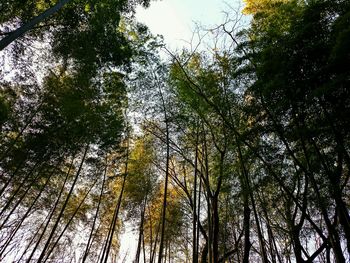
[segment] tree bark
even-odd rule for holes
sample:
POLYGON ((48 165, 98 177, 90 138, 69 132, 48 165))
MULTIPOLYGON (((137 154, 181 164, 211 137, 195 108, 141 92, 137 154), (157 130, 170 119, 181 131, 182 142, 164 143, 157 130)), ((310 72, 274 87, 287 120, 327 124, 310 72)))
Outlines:
POLYGON ((50 213, 44 228, 41 233, 41 234, 34 247, 29 257, 26 262, 28 263, 30 262, 40 243, 52 218, 54 214, 59 202, 63 192, 71 170, 73 166, 74 158, 73 156, 72 159, 72 160, 68 170, 66 174, 66 176, 62 186, 60 190, 60 192, 52 209, 50 213))
POLYGON ((99 211, 104 188, 106 178, 107 166, 107 158, 105 158, 106 163, 105 164, 105 168, 103 174, 103 178, 101 190, 95 214, 89 237, 85 250, 82 261, 82 263, 85 263, 86 260, 90 249, 90 245, 92 242, 92 238, 95 226, 99 211))
POLYGON ((158 259, 158 263, 162 263, 163 249, 164 243, 166 215, 167 199, 168 185, 169 173, 170 145, 169 122, 167 114, 167 112, 163 95, 161 89, 160 91, 160 95, 162 102, 162 107, 163 107, 166 130, 166 168, 165 175, 164 196, 163 201, 162 218, 161 235, 159 249, 158 259))
POLYGON ((64 203, 56 220, 54 225, 51 230, 50 234, 38 259, 38 263, 42 261, 49 246, 56 230, 62 217, 69 200, 72 194, 79 176, 88 150, 88 146, 86 146, 84 152, 83 156, 81 160, 80 165, 77 171, 73 182, 71 186, 67 196, 64 203))
POLYGON ((14 230, 7 239, 7 240, 3 246, 2 250, 0 252, 0 258, 1 258, 7 247, 10 243, 22 225, 29 214, 32 210, 35 204, 40 197, 44 190, 48 184, 53 173, 51 173, 47 179, 44 185, 45 186, 42 186, 39 192, 36 196, 34 200, 29 207, 25 213, 22 217, 20 221, 14 230))
POLYGON ((41 22, 42 22, 48 17, 54 14, 59 11, 62 7, 70 1, 71 0, 60 0, 62 1, 58 1, 55 5, 48 9, 43 12, 34 18, 17 29, 7 36, 1 39, 0 42, 0 51, 7 47, 10 44, 25 33, 30 30, 34 28, 34 26, 41 22))
POLYGON ((82 200, 79 204, 77 208, 75 209, 74 213, 73 213, 63 229, 60 234, 57 238, 53 245, 52 245, 50 250, 48 252, 44 261, 44 263, 48 260, 51 254, 57 245, 59 241, 67 229, 70 224, 73 220, 80 208, 85 201, 88 195, 96 183, 96 180, 84 196, 82 200))
POLYGON ((143 235, 143 230, 145 214, 147 199, 147 197, 145 197, 143 204, 141 213, 141 217, 139 229, 138 244, 135 259, 135 263, 139 263, 141 251, 142 242, 144 234, 143 235))
MULTIPOLYGON (((115 210, 111 228, 110 234, 107 238, 107 246, 104 248, 101 260, 101 262, 107 263, 109 255, 109 251, 110 251, 113 239, 113 237, 117 223, 117 221, 121 204, 123 195, 128 171, 129 151, 129 137, 127 137, 127 149, 126 156, 125 167, 122 185, 121 191, 119 195, 115 210)), ((126 136, 129 136, 128 132, 126 136)))
POLYGON ((194 177, 193 196, 193 223, 192 221, 193 226, 192 229, 193 235, 192 239, 193 237, 192 244, 193 242, 192 257, 192 262, 194 263, 198 263, 198 259, 197 242, 197 232, 196 228, 197 218, 196 214, 197 212, 197 186, 197 178, 198 170, 197 166, 198 156, 198 130, 197 132, 196 139, 196 143, 194 169, 194 177))

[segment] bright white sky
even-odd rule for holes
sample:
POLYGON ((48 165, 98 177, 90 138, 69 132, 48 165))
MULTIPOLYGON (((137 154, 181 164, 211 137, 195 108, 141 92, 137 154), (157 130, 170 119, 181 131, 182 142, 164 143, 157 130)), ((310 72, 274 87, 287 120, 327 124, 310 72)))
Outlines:
POLYGON ((191 38, 193 30, 195 27, 195 22, 201 24, 207 28, 214 26, 223 22, 223 10, 229 10, 228 5, 233 7, 238 5, 242 0, 173 0, 151 1, 151 5, 147 10, 139 6, 136 10, 136 16, 137 20, 146 24, 150 29, 153 34, 159 34, 164 36, 166 44, 172 49, 180 48, 186 45, 185 41, 189 41, 191 38))

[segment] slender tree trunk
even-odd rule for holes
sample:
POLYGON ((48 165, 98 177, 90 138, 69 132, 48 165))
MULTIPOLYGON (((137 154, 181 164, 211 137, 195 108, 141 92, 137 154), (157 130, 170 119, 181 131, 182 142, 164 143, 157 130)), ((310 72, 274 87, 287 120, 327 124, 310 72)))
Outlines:
MULTIPOLYGON (((151 211, 149 204, 148 206, 148 214, 149 218, 150 232, 150 254, 149 252, 150 263, 152 262, 151 259, 152 261, 153 243, 153 234, 152 229, 153 227, 151 211)), ((144 263, 146 263, 145 261, 144 263)))
POLYGON ((198 263, 198 259, 197 242, 197 231, 196 227, 197 219, 196 213, 197 213, 197 187, 197 179, 198 169, 197 165, 198 157, 198 132, 197 130, 196 141, 195 157, 194 170, 194 177, 193 196, 193 225, 192 230, 193 234, 192 241, 193 245, 192 254, 192 262, 194 263, 198 263))
POLYGON ((343 227, 344 235, 346 239, 348 256, 349 254, 350 256, 350 219, 348 211, 349 211, 348 207, 347 206, 342 198, 340 194, 341 194, 340 189, 337 194, 336 192, 335 195, 336 208, 339 218, 340 225, 343 227))
POLYGON ((51 254, 57 245, 63 235, 67 229, 69 225, 70 225, 77 213, 80 209, 80 208, 85 201, 88 195, 96 183, 98 181, 95 181, 84 196, 82 200, 79 204, 70 218, 63 229, 60 234, 57 238, 53 245, 52 244, 51 248, 47 253, 46 257, 44 261, 44 263, 48 260, 51 254))
POLYGON ((126 156, 124 173, 121 191, 117 202, 114 214, 114 219, 113 217, 111 229, 109 237, 107 237, 107 247, 105 247, 102 255, 101 262, 107 263, 111 246, 113 241, 113 237, 117 223, 117 221, 121 204, 125 186, 125 184, 128 172, 129 152, 129 135, 127 132, 127 143, 126 156))
POLYGON ((59 11, 62 7, 70 1, 71 0, 59 0, 55 5, 48 9, 43 12, 34 18, 17 29, 7 36, 0 40, 0 51, 7 47, 7 46, 25 33, 30 30, 34 28, 34 26, 35 26, 41 22, 42 22, 48 17, 54 14, 59 11))
POLYGON ((206 240, 205 244, 202 250, 201 257, 201 263, 207 263, 208 251, 208 240, 206 240))
POLYGON ((155 259, 155 255, 158 241, 159 234, 161 225, 161 221, 159 221, 156 234, 154 245, 153 250, 153 252, 150 262, 153 263, 155 259))
POLYGON ((159 252, 158 259, 158 263, 162 263, 163 249, 164 243, 166 215, 167 199, 168 185, 169 173, 170 145, 169 122, 167 114, 167 112, 163 95, 160 89, 160 94, 162 102, 164 112, 164 116, 166 129, 166 167, 165 176, 164 195, 163 199, 162 218, 161 235, 160 239, 159 252))
POLYGON ((171 263, 171 252, 170 239, 168 242, 168 254, 169 252, 168 257, 168 263, 171 263))
MULTIPOLYGON (((34 166, 30 169, 29 173, 26 174, 22 180, 20 184, 8 199, 5 206, 4 205, 0 212, 0 217, 2 216, 5 211, 9 208, 12 202, 25 184, 26 184, 38 165, 40 161, 37 161, 34 166)), ((32 182, 33 184, 33 181, 32 182)))
POLYGON ((258 236, 260 248, 261 254, 263 261, 263 263, 269 263, 265 246, 265 242, 264 239, 260 225, 260 223, 258 215, 256 208, 254 196, 252 192, 252 190, 249 186, 249 191, 252 205, 254 217, 256 224, 258 236))
POLYGON ((250 186, 250 179, 244 162, 243 157, 242 151, 239 139, 236 134, 235 139, 237 145, 238 155, 244 179, 245 189, 250 198, 252 207, 253 209, 254 218, 256 223, 258 235, 261 254, 263 263, 268 263, 268 260, 263 237, 260 227, 260 223, 259 221, 255 203, 255 199, 252 190, 250 186))
POLYGON ((81 160, 80 165, 77 171, 73 182, 71 186, 67 196, 64 203, 56 220, 53 227, 52 228, 48 238, 40 255, 38 259, 38 263, 42 261, 49 246, 57 228, 62 217, 69 200, 72 194, 79 176, 82 169, 83 164, 85 160, 86 155, 88 150, 88 146, 86 146, 84 152, 83 156, 81 160))
POLYGON ((145 240, 145 236, 143 233, 142 237, 142 241, 143 255, 143 263, 146 263, 146 255, 145 240))
POLYGON ((29 250, 29 249, 34 241, 36 237, 37 236, 44 225, 44 224, 49 217, 50 216, 50 212, 45 218, 38 228, 37 229, 31 239, 27 244, 24 250, 24 251, 21 256, 18 260, 18 262, 24 262, 25 260, 22 261, 22 260, 25 256, 29 250))
POLYGON ((30 262, 40 243, 45 233, 48 226, 51 222, 51 219, 53 216, 60 200, 61 196, 63 192, 67 181, 71 170, 73 166, 74 158, 73 156, 72 159, 72 160, 68 170, 64 181, 57 199, 51 211, 46 224, 44 228, 31 253, 29 257, 26 262, 29 263, 31 263, 30 262))
POLYGON ((110 227, 105 244, 103 250, 101 260, 100 262, 102 263, 106 263, 108 261, 109 255, 110 250, 113 242, 113 238, 118 219, 119 212, 120 208, 126 180, 126 175, 124 175, 123 178, 122 184, 121 191, 118 198, 114 212, 112 220, 110 227))
POLYGON ((261 208, 263 212, 266 222, 267 231, 269 239, 270 252, 272 263, 276 263, 276 256, 277 258, 279 263, 282 263, 282 260, 280 256, 278 251, 277 246, 273 233, 271 226, 271 222, 265 205, 264 205, 262 201, 262 197, 260 197, 261 208))
POLYGON ((38 179, 40 175, 40 173, 35 177, 34 177, 30 183, 17 201, 13 206, 11 210, 7 215, 3 221, 0 226, 0 231, 3 228, 14 212, 18 207, 25 197, 34 184, 35 184, 37 178, 38 179))
POLYGON ((219 261, 219 231, 220 233, 219 226, 220 225, 219 218, 218 197, 217 195, 213 195, 215 196, 212 199, 213 220, 213 263, 218 263, 219 261))
POLYGON ((7 247, 13 239, 17 232, 25 221, 32 210, 35 204, 40 197, 44 190, 48 184, 53 173, 51 173, 49 177, 47 179, 44 185, 45 186, 42 186, 39 192, 36 196, 34 200, 31 204, 30 206, 22 217, 20 221, 14 230, 7 239, 7 240, 3 246, 2 250, 0 252, 0 258, 1 258, 7 247))
POLYGON ((330 188, 333 197, 336 205, 336 213, 338 213, 339 218, 339 222, 343 229, 345 238, 347 243, 347 251, 350 256, 350 220, 349 211, 347 206, 342 196, 341 182, 341 178, 343 171, 343 154, 342 152, 338 152, 337 168, 335 172, 333 172, 329 171, 329 179, 331 187, 330 188))
POLYGON ((243 188, 243 202, 244 210, 243 212, 244 216, 243 220, 244 236, 244 242, 243 259, 242 263, 249 263, 249 257, 251 245, 252 245, 250 241, 250 218, 251 210, 249 207, 248 193, 243 188))
MULTIPOLYGON (((13 180, 17 177, 17 174, 20 170, 26 161, 24 157, 20 162, 16 167, 16 168, 10 176, 9 174, 9 177, 7 181, 5 182, 0 191, 0 198, 1 198, 3 194, 12 181, 13 180)), ((28 150, 25 155, 26 156, 28 154, 29 150, 28 150)), ((1 176, 4 176, 4 173, 2 173, 1 176)))
POLYGON ((88 241, 86 245, 85 251, 82 259, 82 263, 85 263, 86 260, 91 246, 89 245, 92 243, 92 239, 96 222, 98 215, 101 203, 101 201, 103 194, 106 177, 107 167, 107 158, 105 158, 105 166, 103 174, 103 179, 101 189, 97 206, 93 222, 90 233, 88 241))
POLYGON ((208 261, 209 263, 213 263, 213 252, 212 247, 213 249, 212 242, 213 237, 212 226, 212 207, 211 202, 212 194, 210 186, 209 175, 209 169, 208 154, 206 137, 204 134, 204 143, 203 141, 204 151, 203 150, 205 166, 204 168, 205 172, 205 179, 207 203, 207 207, 208 213, 207 218, 208 216, 208 238, 207 242, 208 248, 208 261))
POLYGON ((199 178, 199 183, 198 196, 198 200, 197 217, 197 231, 196 236, 197 240, 196 241, 196 246, 197 260, 198 262, 199 247, 199 243, 200 219, 200 215, 201 199, 202 181, 200 177, 199 178))
POLYGON ((137 248, 135 260, 135 263, 139 263, 141 251, 142 242, 143 238, 143 229, 145 213, 146 207, 147 197, 145 197, 141 213, 141 217, 139 229, 138 245, 137 248))

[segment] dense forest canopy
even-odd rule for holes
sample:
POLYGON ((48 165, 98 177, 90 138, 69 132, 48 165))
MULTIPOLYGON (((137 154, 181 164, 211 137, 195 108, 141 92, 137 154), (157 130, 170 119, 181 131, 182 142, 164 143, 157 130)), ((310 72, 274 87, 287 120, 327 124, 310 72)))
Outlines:
POLYGON ((224 23, 202 33, 210 40, 204 45, 193 43, 193 48, 170 52, 159 36, 153 36, 146 26, 137 22, 134 16, 136 5, 150 6, 148 0, 3 0, 0 6, 0 262, 109 262, 162 263, 169 262, 215 263, 252 262, 273 263, 350 262, 350 0, 244 0, 242 10, 226 9, 224 23), (123 255, 120 248, 123 242, 129 242, 132 254, 123 255), (122 237, 126 228, 133 230, 133 242, 122 237), (242 27, 240 19, 243 15, 249 17, 249 24, 242 27))

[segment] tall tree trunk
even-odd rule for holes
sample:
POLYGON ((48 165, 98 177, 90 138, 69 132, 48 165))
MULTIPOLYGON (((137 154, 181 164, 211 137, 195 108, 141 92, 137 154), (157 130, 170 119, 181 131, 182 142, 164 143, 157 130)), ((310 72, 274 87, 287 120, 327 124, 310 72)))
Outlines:
POLYGON ((25 33, 30 30, 34 28, 34 26, 35 26, 41 22, 42 22, 48 17, 54 14, 59 11, 62 7, 70 1, 71 0, 60 0, 62 1, 58 1, 55 5, 48 9, 43 12, 34 18, 17 29, 9 34, 9 35, 0 40, 0 51, 7 47, 7 46, 25 33))
POLYGON ((135 263, 139 263, 141 251, 142 242, 144 234, 143 233, 143 229, 145 213, 147 200, 147 197, 145 197, 142 208, 140 222, 139 230, 138 243, 135 259, 135 263))
MULTIPOLYGON (((149 247, 150 247, 149 255, 150 263, 152 263, 153 247, 153 239, 152 222, 152 217, 151 212, 150 205, 148 205, 148 211, 150 230, 150 243, 149 247)), ((146 263, 145 261, 144 263, 146 263)))
POLYGON ((41 188, 39 192, 36 196, 34 200, 29 207, 25 213, 22 217, 20 221, 12 232, 7 239, 1 251, 0 252, 0 259, 1 259, 3 254, 5 251, 7 247, 13 239, 17 232, 25 221, 32 210, 35 204, 40 197, 44 190, 48 184, 53 173, 50 173, 50 174, 45 183, 41 188))
POLYGON ((207 219, 208 217, 208 238, 207 242, 208 256, 208 261, 209 263, 213 263, 213 258, 212 241, 213 237, 212 226, 212 206, 211 201, 212 195, 209 178, 209 165, 208 156, 207 143, 205 134, 204 133, 203 143, 204 151, 203 149, 204 159, 204 165, 205 177, 203 181, 205 183, 206 189, 207 213, 208 211, 207 219))
POLYGON ((192 262, 194 263, 198 263, 198 259, 197 242, 197 228, 196 230, 197 217, 196 213, 197 213, 197 187, 197 183, 198 167, 197 163, 198 159, 198 132, 197 130, 196 141, 195 157, 194 170, 194 177, 193 196, 193 220, 192 224, 193 224, 192 230, 193 234, 192 241, 193 245, 192 254, 192 262))
POLYGON ((258 195, 260 203, 261 203, 261 208, 263 212, 263 214, 266 220, 266 224, 269 241, 270 252, 272 263, 276 263, 276 256, 277 258, 279 263, 282 263, 282 260, 280 255, 278 251, 277 245, 273 233, 271 226, 271 223, 266 207, 263 202, 261 197, 258 195))
POLYGON ((67 181, 71 170, 73 166, 74 158, 73 156, 72 159, 72 160, 68 170, 66 174, 65 179, 61 188, 59 194, 53 207, 50 213, 44 228, 41 233, 29 257, 26 261, 28 263, 30 262, 40 243, 45 233, 47 228, 51 222, 51 218, 52 218, 55 212, 58 205, 63 192, 67 181))
POLYGON ((262 233, 260 228, 260 224, 257 213, 254 196, 250 185, 250 180, 249 175, 244 162, 243 157, 241 145, 239 139, 237 135, 235 135, 235 140, 237 145, 238 155, 244 180, 245 190, 249 196, 253 210, 254 218, 256 223, 261 254, 263 263, 267 263, 269 262, 267 256, 262 233))
POLYGON ((196 246, 197 260, 198 262, 199 247, 199 243, 200 219, 200 211, 201 203, 201 199, 202 181, 200 176, 199 178, 199 183, 198 196, 198 200, 197 217, 197 231, 196 236, 197 240, 196 241, 196 246))
POLYGON ((57 238, 53 245, 52 245, 50 250, 48 251, 45 259, 43 262, 45 263, 49 258, 51 254, 57 245, 63 235, 67 229, 69 225, 70 225, 77 213, 80 209, 80 208, 84 203, 88 195, 96 183, 98 181, 96 180, 84 196, 82 200, 79 204, 77 208, 75 209, 74 213, 73 213, 63 229, 60 234, 57 238))
POLYGON ((146 254, 145 241, 145 237, 144 232, 142 236, 142 241, 143 255, 143 263, 146 263, 146 254))
MULTIPOLYGON (((5 211, 9 208, 12 202, 25 184, 26 184, 33 173, 38 165, 40 161, 37 161, 34 166, 30 169, 29 173, 26 174, 23 178, 20 184, 8 199, 6 202, 6 203, 2 208, 0 212, 0 217, 2 216, 5 211)), ((33 184, 33 181, 32 182, 33 184)))
POLYGON ((213 224, 213 244, 212 242, 213 250, 213 263, 218 263, 219 261, 219 223, 220 225, 219 219, 218 200, 218 196, 216 195, 214 195, 212 199, 212 204, 213 224))
POLYGON ((150 262, 151 263, 153 263, 155 259, 156 250, 158 241, 159 234, 161 225, 161 221, 159 221, 158 225, 155 239, 154 243, 153 252, 150 262))
POLYGON ((107 156, 105 159, 105 166, 103 174, 103 179, 101 189, 97 206, 90 233, 88 241, 86 245, 85 251, 82 259, 82 263, 86 263, 85 262, 89 253, 90 248, 92 243, 92 239, 96 222, 98 215, 101 203, 101 200, 103 195, 104 187, 106 179, 107 165, 107 156))
MULTIPOLYGON (((17 172, 18 174, 20 170, 26 161, 24 157, 16 167, 14 171, 7 177, 9 177, 7 181, 5 181, 1 189, 0 190, 0 198, 1 198, 3 194, 12 181, 13 180, 17 177, 17 172)), ((26 157, 29 151, 28 149, 25 154, 26 157)), ((4 173, 1 173, 1 176, 4 177, 5 177, 4 173)), ((1 164, 1 160, 0 162, 1 164)), ((3 178, 2 180, 4 180, 3 178)))
POLYGON ((124 173, 121 191, 119 196, 115 210, 114 217, 112 221, 112 225, 109 237, 109 241, 107 236, 107 246, 102 255, 101 262, 107 263, 113 239, 113 237, 117 223, 117 221, 122 200, 125 186, 125 184, 128 172, 129 152, 129 134, 127 131, 127 143, 126 156, 124 173))
POLYGON ((201 263, 207 263, 208 251, 208 240, 206 240, 205 244, 202 250, 201 257, 201 263))
POLYGON ((243 258, 243 263, 249 263, 249 257, 251 245, 252 245, 250 241, 250 218, 251 210, 249 207, 248 193, 247 193, 245 189, 243 189, 243 204, 244 208, 243 212, 244 216, 243 221, 244 235, 244 239, 243 258))
POLYGON ((3 228, 14 212, 19 206, 20 204, 28 193, 29 191, 35 183, 38 178, 39 178, 40 174, 39 172, 32 180, 20 197, 14 205, 13 205, 11 210, 7 215, 3 221, 0 226, 0 231, 3 228))
POLYGON ((40 255, 38 259, 38 263, 42 261, 54 235, 57 228, 62 217, 69 200, 72 194, 79 176, 82 169, 83 164, 85 160, 86 155, 88 150, 88 146, 86 146, 84 152, 84 153, 74 179, 64 203, 56 220, 53 227, 52 228, 48 238, 40 255))
POLYGON ((50 213, 49 212, 43 221, 37 229, 30 240, 26 245, 23 252, 18 260, 18 262, 23 262, 26 260, 22 260, 29 251, 29 249, 32 245, 38 235, 39 235, 40 231, 44 225, 44 224, 49 217, 50 215, 50 213))
POLYGON ((158 263, 162 263, 163 249, 164 243, 166 215, 167 199, 168 185, 169 173, 170 145, 169 122, 167 114, 167 110, 165 104, 164 98, 161 90, 159 90, 161 99, 162 101, 162 107, 163 107, 166 132, 166 160, 165 179, 164 192, 163 203, 162 214, 161 233, 158 258, 158 263))
POLYGON ((338 213, 339 218, 339 222, 343 229, 347 245, 347 251, 350 256, 350 220, 349 211, 347 206, 342 196, 341 179, 343 171, 343 154, 342 152, 338 152, 337 168, 335 172, 329 172, 329 179, 331 187, 330 188, 333 197, 336 205, 336 213, 338 213))

